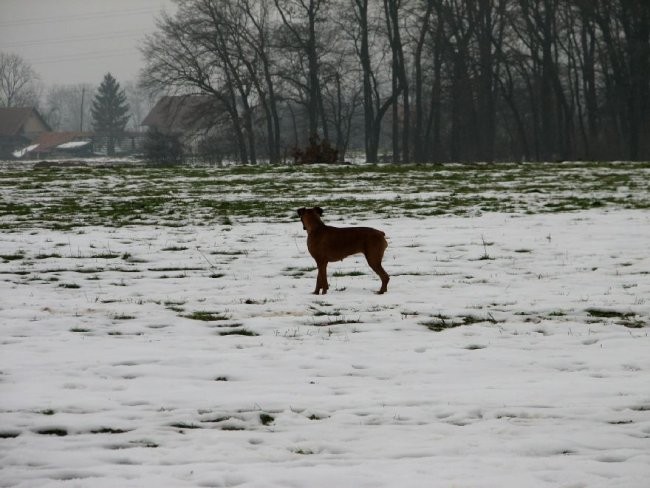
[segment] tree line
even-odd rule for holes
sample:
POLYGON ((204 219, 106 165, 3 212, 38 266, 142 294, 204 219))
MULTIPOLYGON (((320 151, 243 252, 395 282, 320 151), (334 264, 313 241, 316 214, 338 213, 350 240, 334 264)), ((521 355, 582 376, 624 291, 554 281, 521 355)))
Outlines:
POLYGON ((383 154, 402 162, 598 159, 649 159, 650 151, 650 2, 643 0, 178 0, 177 12, 160 16, 157 31, 147 38, 142 49, 146 61, 141 80, 143 86, 171 93, 197 93, 213 95, 226 112, 236 155, 242 162, 280 161, 290 147, 301 145, 314 136, 330 141, 343 157, 350 147, 364 152, 367 162, 377 162, 383 154))

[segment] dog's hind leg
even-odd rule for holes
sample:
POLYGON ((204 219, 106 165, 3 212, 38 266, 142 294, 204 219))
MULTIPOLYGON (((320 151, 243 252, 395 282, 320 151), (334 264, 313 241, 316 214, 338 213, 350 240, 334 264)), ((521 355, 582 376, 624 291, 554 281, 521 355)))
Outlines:
POLYGON ((381 252, 372 254, 366 253, 365 255, 368 263, 372 270, 380 277, 381 281, 381 289, 376 293, 381 294, 386 293, 388 283, 390 279, 389 275, 387 273, 382 266, 382 262, 384 250, 381 250, 381 252))

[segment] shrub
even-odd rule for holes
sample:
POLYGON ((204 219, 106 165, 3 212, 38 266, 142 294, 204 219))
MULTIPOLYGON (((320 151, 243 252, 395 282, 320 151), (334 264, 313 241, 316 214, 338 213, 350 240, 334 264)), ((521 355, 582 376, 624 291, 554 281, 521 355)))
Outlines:
POLYGON ((319 135, 315 134, 310 137, 308 146, 303 149, 296 147, 291 151, 291 155, 294 159, 295 164, 316 164, 320 163, 329 164, 333 164, 338 162, 338 150, 331 145, 327 139, 321 141, 319 135))
POLYGON ((161 132, 156 129, 150 129, 147 133, 144 145, 144 152, 147 159, 153 162, 161 164, 181 164, 184 160, 184 148, 178 136, 173 134, 166 134, 161 132))

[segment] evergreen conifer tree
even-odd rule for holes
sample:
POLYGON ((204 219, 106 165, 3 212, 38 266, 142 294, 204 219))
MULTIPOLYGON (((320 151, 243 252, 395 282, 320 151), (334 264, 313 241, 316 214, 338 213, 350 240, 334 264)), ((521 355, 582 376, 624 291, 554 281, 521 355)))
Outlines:
POLYGON ((107 155, 112 156, 115 154, 115 143, 119 136, 123 133, 129 118, 129 106, 126 100, 126 94, 119 84, 111 74, 107 72, 95 96, 92 107, 93 124, 93 128, 97 135, 106 140, 107 155))

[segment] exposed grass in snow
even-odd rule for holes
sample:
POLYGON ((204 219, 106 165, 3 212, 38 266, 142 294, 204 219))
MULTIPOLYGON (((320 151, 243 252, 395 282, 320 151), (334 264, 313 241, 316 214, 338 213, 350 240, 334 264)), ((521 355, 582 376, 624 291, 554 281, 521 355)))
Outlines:
POLYGON ((0 175, 2 198, 0 253, 0 450, 2 486, 199 486, 548 487, 565 486, 645 488, 650 475, 650 317, 648 167, 647 163, 565 164, 428 167, 410 166, 205 169, 88 168, 59 170, 10 169, 0 175), (380 283, 360 255, 329 266, 330 294, 313 297, 316 272, 294 207, 320 203, 333 225, 371 225, 385 230, 390 239, 384 263, 391 276, 388 294, 374 295, 380 283))
MULTIPOLYGON (((4 197, 0 203, 0 225, 7 230, 35 226, 66 230, 88 225, 117 226, 146 224, 167 226, 202 225, 232 225, 232 219, 285 221, 293 208, 316 203, 327 209, 330 215, 365 217, 372 215, 380 217, 466 215, 482 211, 530 213, 575 211, 607 207, 634 209, 650 209, 650 164, 641 162, 587 163, 564 162, 478 165, 390 165, 281 167, 267 166, 220 168, 173 167, 167 168, 115 165, 38 169, 13 165, 0 171, 0 189, 4 197)), ((169 246, 168 250, 180 249, 184 246, 169 246)))

